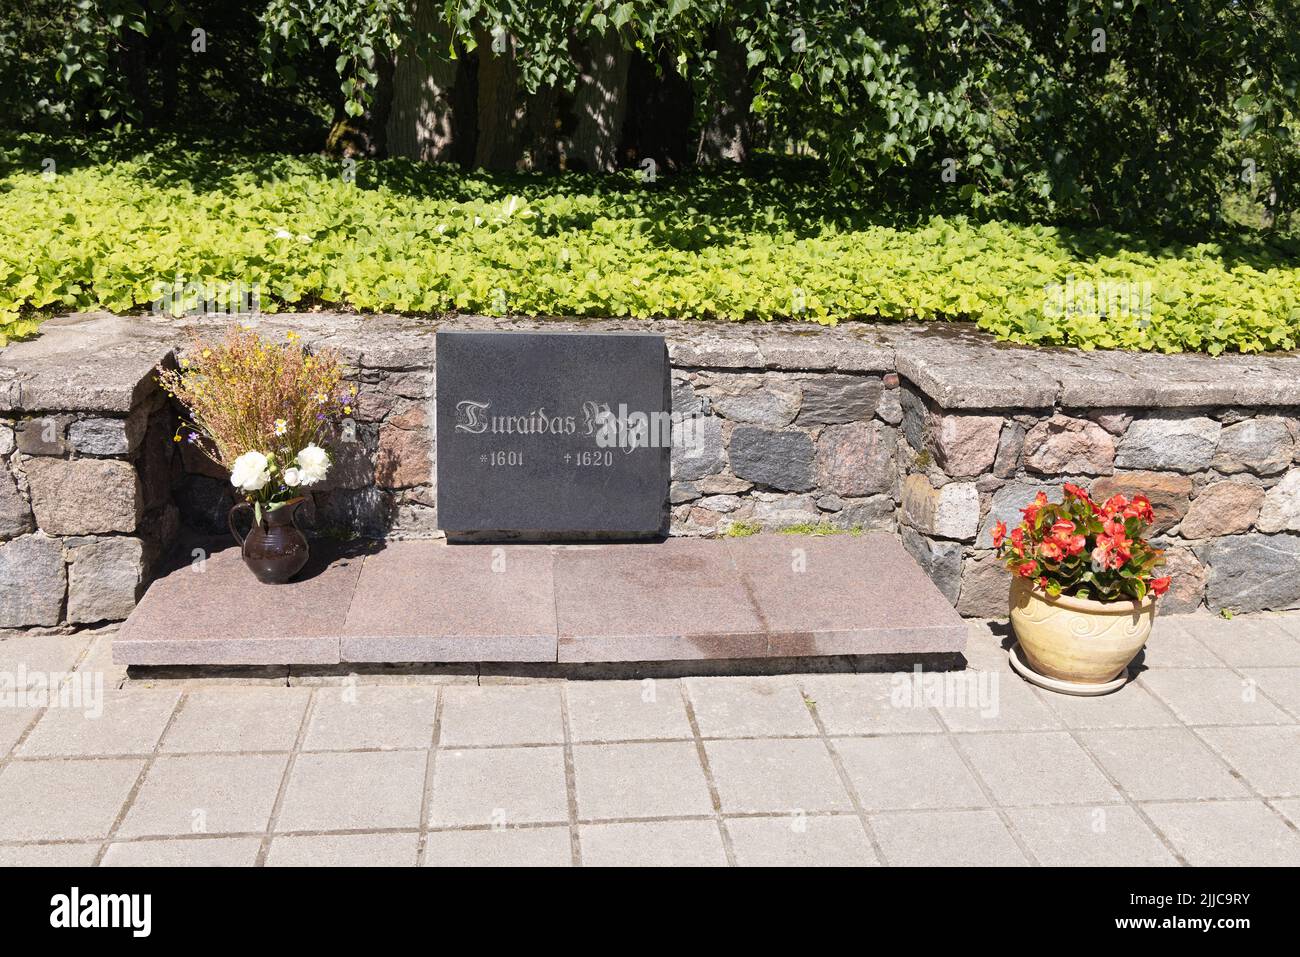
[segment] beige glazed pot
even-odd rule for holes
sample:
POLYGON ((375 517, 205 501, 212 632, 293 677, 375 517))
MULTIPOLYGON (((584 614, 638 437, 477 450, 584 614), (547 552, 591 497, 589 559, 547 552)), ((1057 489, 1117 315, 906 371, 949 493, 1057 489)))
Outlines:
POLYGON ((1010 617, 1021 649, 1029 665, 1040 674, 1066 681, 1088 684, 1103 684, 1117 678, 1143 647, 1151 631, 1155 612, 1155 598, 1149 594, 1144 601, 1103 602, 1064 596, 1053 599, 1027 579, 1013 578, 1010 596, 1010 617))

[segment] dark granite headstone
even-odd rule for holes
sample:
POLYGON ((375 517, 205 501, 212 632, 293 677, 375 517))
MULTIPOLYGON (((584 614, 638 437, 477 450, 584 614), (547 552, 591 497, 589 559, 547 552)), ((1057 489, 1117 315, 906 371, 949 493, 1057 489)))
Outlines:
POLYGON ((671 443, 669 366, 663 337, 655 335, 448 331, 436 335, 436 416, 437 510, 439 526, 451 533, 520 535, 532 538, 654 535, 665 528, 671 443))

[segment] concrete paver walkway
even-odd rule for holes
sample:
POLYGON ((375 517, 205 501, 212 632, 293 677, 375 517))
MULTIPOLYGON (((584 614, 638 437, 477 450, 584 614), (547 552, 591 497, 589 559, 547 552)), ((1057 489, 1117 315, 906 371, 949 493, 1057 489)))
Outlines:
POLYGON ((301 675, 285 668, 245 676, 138 679, 110 663, 108 632, 90 636, 14 636, 0 644, 0 864, 427 865, 486 864, 1239 865, 1300 863, 1300 613, 1225 620, 1203 616, 1160 619, 1135 680, 1115 695, 1090 700, 1053 695, 1024 683, 1006 665, 1004 626, 971 623, 966 672, 882 674, 835 673, 642 680, 526 680, 464 674, 301 675), (59 685, 61 701, 14 689, 59 685))

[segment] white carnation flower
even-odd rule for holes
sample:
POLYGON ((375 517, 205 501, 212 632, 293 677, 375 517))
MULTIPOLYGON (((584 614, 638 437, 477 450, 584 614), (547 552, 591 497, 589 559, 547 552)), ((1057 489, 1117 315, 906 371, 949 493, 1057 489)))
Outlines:
POLYGON ((296 459, 301 479, 302 485, 312 485, 321 481, 326 477, 330 464, 329 458, 325 450, 312 443, 299 452, 296 459))
POLYGON ((291 488, 299 486, 302 481, 302 475, 298 468, 292 467, 285 469, 282 477, 285 485, 291 488))
POLYGON ((249 451, 237 458, 231 471, 231 485, 245 492, 255 492, 261 490, 270 479, 269 461, 266 455, 256 451, 249 451))

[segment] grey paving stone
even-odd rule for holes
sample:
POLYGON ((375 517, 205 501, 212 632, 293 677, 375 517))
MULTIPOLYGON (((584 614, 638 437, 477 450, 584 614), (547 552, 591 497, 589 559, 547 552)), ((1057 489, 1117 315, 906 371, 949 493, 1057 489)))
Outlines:
POLYGON ((361 830, 418 828, 428 754, 424 752, 398 752, 328 753, 300 755, 294 763, 276 825, 277 832, 324 830, 361 830))
POLYGON ((687 538, 671 538, 661 543, 556 550, 555 595, 559 632, 559 660, 565 662, 663 660, 765 657, 768 646, 766 631, 752 607, 738 570, 719 550, 720 543, 687 538))
POLYGON ((1025 681, 1013 673, 1008 665, 1002 671, 983 678, 979 672, 941 673, 926 680, 941 681, 944 688, 951 688, 951 699, 945 693, 945 703, 936 707, 935 711, 947 727, 956 732, 1052 730, 1062 727, 1062 722, 1025 681))
POLYGON ((1300 725, 1266 727, 1202 728, 1197 733, 1238 772, 1250 786, 1265 797, 1281 797, 1300 796, 1300 725))
POLYGON ((1271 616, 1269 620, 1295 639, 1300 640, 1300 612, 1290 612, 1271 616))
POLYGON ((1172 726, 1178 725, 1178 719, 1139 683, 1130 682, 1119 690, 1106 695, 1091 697, 1067 695, 1044 691, 1040 694, 1067 727, 1075 729, 1172 726))
POLYGON ((179 713, 167 731, 161 746, 162 752, 287 751, 293 749, 311 694, 308 689, 276 687, 235 687, 231 688, 203 688, 189 691, 179 713))
POLYGON ((336 557, 327 545, 317 542, 307 569, 287 585, 264 585, 254 580, 235 547, 216 552, 198 566, 186 566, 154 581, 114 640, 114 660, 125 665, 252 665, 331 664, 339 662, 339 635, 362 565, 360 557, 336 557))
POLYGON ((879 862, 866 835, 861 820, 855 816, 841 815, 730 818, 725 822, 738 866, 767 867, 842 867, 877 866, 879 862))
POLYGON ((632 818, 681 817, 712 814, 714 810, 695 742, 657 742, 653 743, 577 745, 573 750, 578 815, 580 820, 608 820, 632 818))
POLYGON ((989 801, 947 736, 928 735, 838 739, 833 743, 864 808, 868 810, 892 810, 934 808, 988 807, 989 801))
POLYGON ((76 673, 81 674, 88 672, 96 676, 95 681, 102 680, 104 688, 121 688, 127 679, 127 666, 114 663, 112 659, 112 642, 118 630, 117 625, 107 627, 96 633, 86 653, 76 666, 76 673))
POLYGON ((386 750, 427 748, 431 746, 439 689, 432 687, 358 686, 317 690, 303 744, 303 751, 373 749, 386 750))
POLYGON ((1115 803, 1121 798, 1086 753, 1066 732, 958 735, 958 745, 965 753, 997 803, 1005 806, 1104 803, 1115 803))
POLYGON ((746 678, 742 677, 687 678, 685 682, 700 733, 705 737, 813 736, 819 733, 800 690, 791 676, 746 678))
POLYGON ((0 837, 0 841, 81 840, 106 837, 144 766, 144 759, 114 759, 110 760, 64 760, 14 761, 0 772, 0 837))
POLYGON ((98 707, 88 710, 89 702, 81 708, 49 708, 18 751, 25 756, 83 756, 148 754, 154 750, 179 699, 179 691, 132 689, 127 691, 105 690, 98 707))
POLYGON ((266 866, 283 867, 407 867, 416 865, 419 835, 415 832, 317 835, 279 835, 272 840, 266 862, 266 866))
POLYGON ((1155 803, 1142 806, 1156 825, 1192 866, 1300 866, 1300 836, 1261 801, 1230 801, 1211 803, 1155 803))
POLYGON ((841 782, 823 741, 811 739, 710 740, 705 746, 712 774, 724 813, 779 813, 827 811, 852 811, 852 803, 841 782))
POLYGON ((445 689, 439 742, 442 747, 461 747, 492 745, 559 744, 564 740, 561 688, 557 685, 493 685, 489 686, 454 686, 445 689))
POLYGON ((553 554, 546 546, 449 545, 441 541, 392 542, 376 554, 367 556, 343 630, 341 657, 348 662, 407 661, 554 661, 556 657, 556 615, 552 579, 553 554))
POLYGON ((1286 800, 1275 800, 1268 802, 1298 829, 1300 829, 1300 799, 1288 799, 1286 800))
POLYGON ((288 759, 286 755, 206 755, 202 756, 160 756, 151 767, 117 834, 121 838, 196 834, 259 833, 267 828, 288 759))
POLYGON ((0 867, 89 867, 93 865, 100 848, 100 843, 66 843, 64 844, 31 844, 4 846, 0 848, 0 867))
POLYGON ((1300 668, 1250 668, 1243 670, 1247 677, 1255 681, 1258 687, 1270 700, 1289 712, 1293 719, 1300 720, 1300 668))
POLYGON ((1206 645, 1216 656, 1232 667, 1300 667, 1300 641, 1293 637, 1277 622, 1265 617, 1244 616, 1230 621, 1210 616, 1195 616, 1182 619, 1179 624, 1183 629, 1206 645))
POLYGON ((854 674, 800 675, 797 681, 805 697, 811 703, 829 735, 850 735, 941 732, 942 725, 925 702, 910 694, 911 673, 892 674, 854 674))
POLYGON ((39 709, 33 708, 4 707, 0 709, 0 759, 11 751, 22 735, 37 717, 42 713, 39 709))
POLYGON ((718 825, 711 821, 672 821, 664 822, 616 823, 583 825, 579 830, 583 864, 587 866, 606 867, 726 867, 726 857, 718 825))
POLYGON ((963 652, 969 669, 1003 671, 1007 669, 1007 651, 1002 642, 1009 640, 1001 629, 994 632, 987 621, 968 622, 967 643, 963 652))
POLYGON ((544 826, 539 827, 430 832, 427 836, 424 867, 567 867, 572 865, 572 843, 569 828, 565 826, 544 826))
POLYGON ((872 533, 814 539, 784 535, 766 535, 729 539, 725 542, 770 632, 769 654, 776 656, 918 652, 960 652, 966 643, 966 624, 892 534, 872 533))
POLYGON ((255 864, 260 845, 260 838, 202 838, 198 839, 152 840, 109 844, 101 865, 108 867, 250 867, 255 864))
POLYGON ((430 827, 502 825, 568 822, 568 808, 563 751, 559 746, 469 750, 441 750, 437 753, 430 806, 430 827))
POLYGON ((47 684, 51 673, 65 674, 69 672, 90 646, 90 638, 78 635, 13 634, 7 637, 0 638, 0 671, 13 674, 16 688, 19 671, 25 671, 29 676, 38 672, 43 683, 47 684))
POLYGON ((1247 790, 1197 737, 1184 727, 1152 729, 1114 729, 1081 732, 1080 737, 1093 756, 1131 798, 1137 801, 1232 798, 1249 796, 1247 790))
POLYGON ((1092 807, 1067 807, 1011 809, 1006 812, 1014 828, 1035 858, 1045 866, 1075 867, 1154 866, 1177 866, 1177 860, 1135 810, 1125 804, 1092 807))
POLYGON ((1169 669, 1144 672, 1139 681, 1174 711, 1180 720, 1189 725, 1245 725, 1290 723, 1291 719, 1259 693, 1257 684, 1226 669, 1169 669))
POLYGON ((1028 863, 1009 832, 993 810, 889 812, 869 816, 886 863, 892 866, 943 866, 956 867, 1023 866, 1028 863))
POLYGON ((646 679, 639 681, 585 681, 568 683, 565 688, 571 732, 575 741, 587 742, 653 739, 688 739, 692 734, 681 692, 681 682, 676 679, 646 679))
POLYGON ((1182 668, 1221 668, 1225 663, 1181 625, 1187 616, 1165 619, 1157 617, 1151 635, 1138 659, 1141 666, 1147 669, 1182 668))

